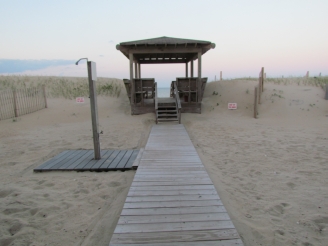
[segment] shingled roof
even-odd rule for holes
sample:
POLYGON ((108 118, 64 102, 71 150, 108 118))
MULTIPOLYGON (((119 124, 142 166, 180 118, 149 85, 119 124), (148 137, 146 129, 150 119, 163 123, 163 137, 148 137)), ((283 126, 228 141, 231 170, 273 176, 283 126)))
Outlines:
POLYGON ((120 50, 129 60, 129 53, 132 53, 135 60, 140 64, 172 63, 186 63, 191 61, 197 59, 199 51, 202 55, 211 49, 215 48, 215 44, 209 41, 175 38, 163 36, 163 37, 133 41, 123 42, 116 46, 117 50, 120 50))
POLYGON ((120 43, 120 45, 126 46, 135 45, 133 46, 142 45, 171 45, 192 44, 196 44, 207 45, 212 43, 209 41, 198 40, 186 39, 177 38, 162 36, 164 37, 161 37, 149 39, 140 40, 125 42, 120 43))

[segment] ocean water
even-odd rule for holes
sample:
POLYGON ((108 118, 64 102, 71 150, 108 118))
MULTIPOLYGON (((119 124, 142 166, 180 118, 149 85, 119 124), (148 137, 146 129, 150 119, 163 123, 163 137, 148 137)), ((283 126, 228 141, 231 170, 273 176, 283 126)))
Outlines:
POLYGON ((170 88, 157 88, 158 96, 159 97, 170 97, 170 88))

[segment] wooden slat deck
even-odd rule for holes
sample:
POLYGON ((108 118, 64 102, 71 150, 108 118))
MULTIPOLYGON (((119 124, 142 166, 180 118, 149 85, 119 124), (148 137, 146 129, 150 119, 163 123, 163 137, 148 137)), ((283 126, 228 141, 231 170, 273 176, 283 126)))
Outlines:
POLYGON ((101 160, 94 160, 94 150, 66 150, 34 169, 34 172, 57 171, 104 171, 121 170, 125 170, 132 169, 132 166, 140 150, 101 150, 101 160))
POLYGON ((110 246, 139 246, 144 245, 148 246, 189 245, 193 246, 198 245, 210 246, 215 245, 223 246, 242 245, 243 244, 206 171, 183 125, 155 125, 152 129, 146 146, 140 159, 138 169, 133 180, 116 228, 110 242, 110 246))

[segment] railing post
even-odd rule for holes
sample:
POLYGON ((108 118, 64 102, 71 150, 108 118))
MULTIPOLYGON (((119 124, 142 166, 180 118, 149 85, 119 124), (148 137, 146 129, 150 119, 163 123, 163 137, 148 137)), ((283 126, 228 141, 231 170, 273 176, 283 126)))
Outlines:
POLYGON ((158 113, 157 115, 158 107, 158 97, 157 92, 158 94, 157 89, 157 84, 156 82, 154 83, 155 89, 155 96, 154 100, 155 104, 155 112, 156 120, 156 124, 158 124, 158 113))
POLYGON ((47 107, 47 101, 46 94, 45 85, 42 86, 43 92, 45 106, 46 109, 47 107))
POLYGON ((261 104, 261 99, 262 85, 261 77, 259 77, 259 81, 258 96, 258 104, 261 104))
POLYGON ((258 110, 257 107, 258 109, 258 105, 257 98, 258 100, 257 93, 257 87, 255 87, 254 92, 254 117, 256 120, 257 116, 258 111, 256 110, 258 110))
POLYGON ((262 91, 263 93, 264 90, 264 75, 265 77, 264 72, 264 67, 262 67, 261 72, 261 81, 262 87, 261 85, 262 91))
POLYGON ((13 97, 14 111, 15 117, 18 117, 17 101, 17 93, 15 88, 13 91, 13 97))

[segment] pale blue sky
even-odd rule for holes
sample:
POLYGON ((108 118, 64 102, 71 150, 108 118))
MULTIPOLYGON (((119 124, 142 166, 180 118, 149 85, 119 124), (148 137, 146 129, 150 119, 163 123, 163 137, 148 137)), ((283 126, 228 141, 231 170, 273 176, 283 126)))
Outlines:
MULTIPOLYGON (((68 60, 69 63, 84 56, 97 63, 97 75, 103 77, 125 78, 129 76, 128 61, 115 47, 120 42, 164 36, 193 39, 207 40, 216 44, 216 48, 203 56, 203 75, 212 80, 222 69, 224 77, 229 78, 245 76, 256 76, 263 65, 268 76, 302 76, 309 70, 312 76, 319 74, 328 75, 328 33, 326 29, 328 21, 328 1, 324 0, 244 1, 194 1, 190 0, 142 1, 123 0, 119 1, 76 1, 48 0, 10 1, 0 0, 1 35, 0 42, 0 67, 6 59, 33 60, 56 60, 50 68, 51 61, 45 61, 45 68, 33 67, 34 62, 40 65, 40 61, 30 61, 29 71, 22 71, 23 74, 29 74, 75 76, 87 76, 85 65, 66 65, 56 66, 59 60, 68 60)), ((142 77, 153 77, 164 86, 176 77, 184 75, 184 65, 143 65, 142 70, 142 77)))

